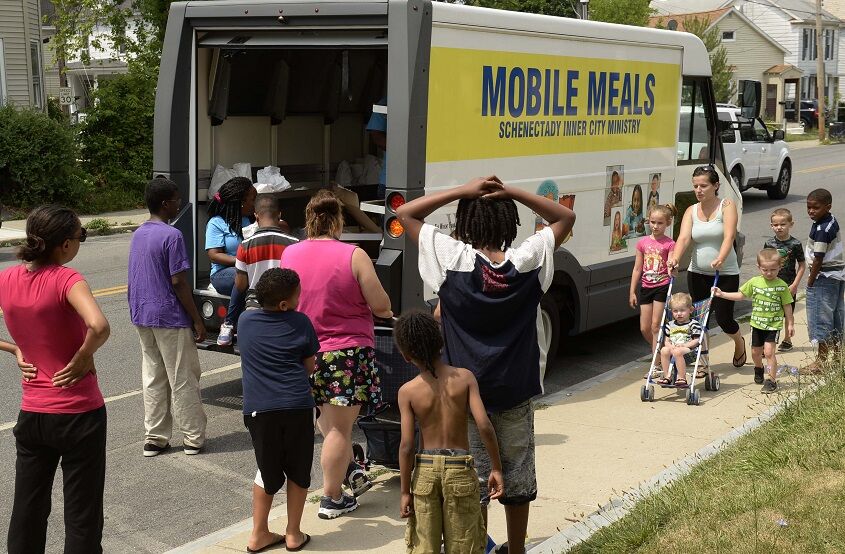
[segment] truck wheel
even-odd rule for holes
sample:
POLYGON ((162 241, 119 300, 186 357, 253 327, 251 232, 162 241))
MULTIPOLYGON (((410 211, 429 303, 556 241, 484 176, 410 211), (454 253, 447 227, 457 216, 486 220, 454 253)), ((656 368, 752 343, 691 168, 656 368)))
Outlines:
POLYGON ((736 185, 737 189, 742 193, 745 189, 742 182, 742 170, 740 166, 736 166, 730 171, 730 176, 736 185))
POLYGON ((560 326, 560 312, 557 304, 551 294, 547 293, 541 299, 540 308, 540 312, 544 333, 545 346, 547 354, 546 359, 546 365, 549 367, 556 357, 559 344, 560 326))
POLYGON ((781 200, 787 198, 791 183, 791 166, 788 160, 782 164, 779 174, 778 180, 770 187, 767 190, 768 197, 773 200, 781 200))

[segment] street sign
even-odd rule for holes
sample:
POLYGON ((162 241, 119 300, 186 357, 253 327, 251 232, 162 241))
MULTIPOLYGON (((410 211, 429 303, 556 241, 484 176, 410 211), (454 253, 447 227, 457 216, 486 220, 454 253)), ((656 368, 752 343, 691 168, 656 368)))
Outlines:
POLYGON ((60 87, 59 90, 59 104, 63 106, 72 105, 74 99, 72 95, 72 91, 70 87, 60 87))

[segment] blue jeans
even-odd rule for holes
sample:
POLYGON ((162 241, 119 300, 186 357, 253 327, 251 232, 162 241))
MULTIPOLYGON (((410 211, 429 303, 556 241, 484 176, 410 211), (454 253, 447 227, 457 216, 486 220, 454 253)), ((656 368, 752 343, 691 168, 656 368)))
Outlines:
POLYGON ((819 276, 811 287, 807 287, 807 316, 810 339, 815 343, 841 340, 843 332, 843 322, 845 315, 845 281, 819 276))
POLYGON ((226 317, 224 322, 233 326, 236 324, 238 317, 245 306, 245 294, 240 291, 234 286, 236 270, 234 267, 227 267, 211 275, 210 279, 213 286, 219 294, 230 295, 230 301, 226 317))

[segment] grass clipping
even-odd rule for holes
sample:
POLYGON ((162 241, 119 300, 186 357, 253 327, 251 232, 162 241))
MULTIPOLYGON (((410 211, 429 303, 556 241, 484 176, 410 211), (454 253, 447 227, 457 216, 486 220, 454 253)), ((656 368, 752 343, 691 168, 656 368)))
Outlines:
POLYGON ((826 366, 815 391, 789 402, 781 413, 757 430, 742 438, 719 454, 695 467, 688 475, 642 500, 624 518, 598 531, 587 541, 573 548, 571 552, 580 554, 591 553, 669 552, 676 553, 845 553, 845 386, 844 360, 841 353, 826 366))

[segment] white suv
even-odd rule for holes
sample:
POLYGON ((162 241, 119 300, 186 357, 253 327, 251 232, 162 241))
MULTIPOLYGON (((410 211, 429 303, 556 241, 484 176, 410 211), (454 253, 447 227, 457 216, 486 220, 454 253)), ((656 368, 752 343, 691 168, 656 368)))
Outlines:
POLYGON ((785 199, 789 191, 792 173, 792 166, 788 148, 781 130, 770 133, 762 120, 758 118, 753 120, 742 117, 741 112, 738 108, 721 105, 717 107, 718 118, 723 124, 721 135, 727 170, 741 192, 755 187, 766 191, 770 199, 785 199))

